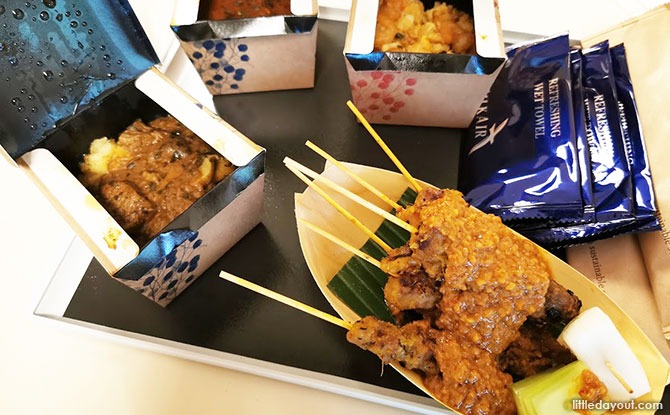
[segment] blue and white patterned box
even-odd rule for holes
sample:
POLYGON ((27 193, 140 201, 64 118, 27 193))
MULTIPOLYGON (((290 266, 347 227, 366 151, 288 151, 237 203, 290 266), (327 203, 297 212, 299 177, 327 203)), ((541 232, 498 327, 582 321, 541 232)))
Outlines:
POLYGON ((219 95, 278 90, 310 88, 314 86, 317 32, 318 28, 316 0, 298 0, 310 7, 300 7, 312 14, 262 17, 211 21, 207 20, 198 21, 192 24, 176 25, 172 27, 180 42, 181 46, 198 72, 209 91, 213 95, 219 95))
POLYGON ((0 162, 16 162, 71 226, 111 277, 163 306, 167 305, 262 219, 265 151, 196 100, 156 68, 159 60, 144 29, 127 0, 92 0, 85 2, 70 0, 51 0, 33 3, 16 1, 0 4, 0 50, 10 56, 0 61, 3 87, 0 91, 0 110, 4 114, 0 126, 0 150, 8 156, 0 158, 0 162), (102 137, 115 137, 138 118, 146 122, 168 114, 174 117, 235 166, 235 170, 200 198, 145 244, 135 241, 77 178, 80 162, 93 140, 102 137))

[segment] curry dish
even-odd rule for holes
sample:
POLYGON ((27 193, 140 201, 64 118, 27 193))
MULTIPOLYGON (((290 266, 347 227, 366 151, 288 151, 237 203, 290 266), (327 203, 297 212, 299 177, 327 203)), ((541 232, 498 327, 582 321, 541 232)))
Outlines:
POLYGON ((140 120, 136 121, 120 134, 117 140, 102 138, 94 140, 82 163, 80 180, 136 242, 141 246, 157 234, 173 220, 235 169, 233 165, 172 116, 164 116, 147 124, 140 120))
POLYGON ((534 244, 505 227, 498 217, 472 209, 457 191, 426 188, 420 191, 414 205, 398 212, 398 216, 418 229, 405 246, 395 249, 382 260, 382 269, 390 276, 383 293, 397 325, 368 316, 355 323, 347 335, 349 341, 378 355, 384 363, 397 363, 422 373, 426 388, 442 402, 464 414, 491 415, 516 414, 516 407, 510 387, 513 381, 574 360, 570 352, 557 343, 552 326, 563 326, 578 314, 582 304, 576 296, 552 280, 547 262, 534 244))
POLYGON ((203 2, 204 13, 209 20, 220 20, 242 18, 250 18, 283 15, 291 15, 290 4, 290 0, 212 0, 203 2))
POLYGON ((423 3, 419 0, 380 0, 379 5, 374 45, 374 50, 386 52, 443 53, 472 54, 475 50, 474 24, 470 15, 455 8, 445 3, 437 2, 430 10, 425 10, 423 3))

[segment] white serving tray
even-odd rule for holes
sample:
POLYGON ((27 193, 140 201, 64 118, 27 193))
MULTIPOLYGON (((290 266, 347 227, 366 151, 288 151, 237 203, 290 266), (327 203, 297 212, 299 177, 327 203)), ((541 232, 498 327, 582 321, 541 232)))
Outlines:
POLYGON ((187 344, 95 324, 66 317, 66 310, 93 257, 84 243, 75 236, 71 241, 60 263, 33 313, 37 316, 48 319, 58 324, 99 337, 109 341, 167 355, 265 377, 380 404, 420 414, 446 414, 450 413, 430 398, 385 388, 336 376, 298 368, 187 344))

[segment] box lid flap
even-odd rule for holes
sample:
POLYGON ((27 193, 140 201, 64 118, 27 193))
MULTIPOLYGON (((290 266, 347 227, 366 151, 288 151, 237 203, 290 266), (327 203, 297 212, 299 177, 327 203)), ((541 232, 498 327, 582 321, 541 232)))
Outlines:
POLYGON ((48 131, 93 103, 100 96, 142 73, 157 63, 158 59, 146 35, 127 0, 43 0, 39 1, 11 1, 0 4, 0 110, 4 114, 0 120, 0 144, 15 159, 37 145, 48 131))

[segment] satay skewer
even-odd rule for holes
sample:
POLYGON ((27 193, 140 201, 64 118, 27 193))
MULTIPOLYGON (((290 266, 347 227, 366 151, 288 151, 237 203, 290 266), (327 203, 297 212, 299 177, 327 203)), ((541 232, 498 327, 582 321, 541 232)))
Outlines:
POLYGON ((366 189, 388 204, 397 211, 401 210, 402 206, 384 194, 379 190, 361 177, 341 162, 337 160, 315 144, 308 140, 305 144, 306 146, 331 163, 341 170, 366 189))
POLYGON ((293 166, 285 165, 291 171, 302 181, 322 197, 334 208, 363 232, 383 249, 387 254, 393 249, 377 235, 367 227, 337 202, 315 183, 293 166))
POLYGON ((287 156, 284 160, 285 165, 293 167, 315 181, 318 177, 322 183, 339 193, 369 210, 377 214, 386 220, 406 230, 411 233, 417 232, 417 229, 409 223, 405 222, 396 216, 380 208, 329 179, 312 170, 292 159, 287 156))
POLYGON ((295 300, 273 291, 227 272, 221 270, 219 277, 272 299, 287 305, 311 315, 333 324, 340 326, 348 330, 352 327, 351 323, 295 300))
POLYGON ((627 383, 622 375, 617 371, 612 363, 606 360, 605 364, 609 371, 612 373, 615 378, 624 388, 629 394, 633 394, 634 392, 633 388, 627 383))
POLYGON ((347 101, 347 105, 383 150, 417 192, 421 190, 422 188, 417 181, 413 178, 409 172, 386 144, 361 113, 356 107, 351 100, 347 101))
POLYGON ((303 219, 299 219, 300 223, 301 223, 311 230, 334 243, 344 249, 364 260, 376 267, 381 269, 381 265, 380 261, 360 250, 356 248, 335 236, 321 228, 315 225, 310 222, 303 219))

